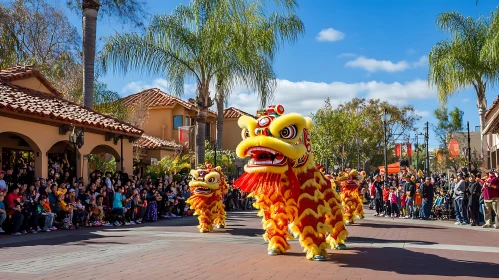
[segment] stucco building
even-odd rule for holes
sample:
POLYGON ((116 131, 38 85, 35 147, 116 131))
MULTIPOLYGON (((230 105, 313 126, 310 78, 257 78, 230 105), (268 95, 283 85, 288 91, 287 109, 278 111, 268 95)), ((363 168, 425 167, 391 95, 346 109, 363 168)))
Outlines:
POLYGON ((76 161, 76 175, 86 181, 88 173, 88 154, 112 154, 117 162, 117 169, 131 174, 133 169, 133 142, 139 139, 143 131, 119 120, 99 113, 64 99, 61 95, 46 79, 38 70, 29 66, 19 66, 0 71, 0 166, 3 168, 21 161, 34 168, 35 177, 47 177, 49 157, 57 154, 64 155, 72 167, 76 161), (75 148, 70 142, 70 136, 74 128, 84 132, 79 139, 81 146, 75 148))

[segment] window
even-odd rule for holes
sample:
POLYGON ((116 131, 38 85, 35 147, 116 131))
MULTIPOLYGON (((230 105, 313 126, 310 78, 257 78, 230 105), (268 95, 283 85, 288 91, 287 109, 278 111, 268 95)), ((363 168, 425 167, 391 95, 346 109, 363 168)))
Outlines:
POLYGON ((179 128, 177 127, 183 126, 183 116, 179 115, 178 116, 174 116, 173 119, 173 129, 176 130, 179 128))
POLYGON ((185 124, 186 126, 190 126, 190 118, 189 117, 185 117, 185 124))

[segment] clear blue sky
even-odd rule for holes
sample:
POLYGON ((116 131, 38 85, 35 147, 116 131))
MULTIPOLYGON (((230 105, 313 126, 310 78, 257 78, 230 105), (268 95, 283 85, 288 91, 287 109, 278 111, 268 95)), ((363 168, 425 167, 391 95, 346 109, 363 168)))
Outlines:
MULTIPOLYGON (((282 103, 287 110, 308 114, 321 106, 325 97, 330 97, 334 103, 344 102, 355 96, 380 98, 396 104, 412 104, 422 118, 419 125, 421 132, 425 121, 436 122, 431 113, 439 106, 435 90, 428 88, 426 81, 428 70, 426 58, 432 46, 448 36, 435 28, 435 18, 439 13, 454 10, 469 16, 488 16, 497 4, 492 1, 479 1, 478 7, 475 0, 385 0, 381 1, 363 0, 300 0, 298 14, 305 23, 306 33, 296 44, 283 46, 274 67, 279 77, 275 103, 282 103)), ((124 96, 152 86, 168 90, 164 77, 141 75, 131 72, 128 76, 108 74, 101 78, 110 88, 124 96)), ((450 109, 457 106, 464 111, 464 121, 469 121, 472 128, 479 125, 479 121, 474 92, 470 89, 457 94, 449 102, 450 109)), ((233 92, 228 104, 252 112, 257 109, 255 96, 242 87, 233 92)), ((177 4, 188 1, 165 0, 152 0, 148 2, 147 11, 152 14, 170 13, 177 4)), ((121 26, 103 18, 98 25, 98 37, 104 37, 123 30, 121 26)), ((81 17, 68 11, 71 21, 81 31, 81 17)), ((489 106, 497 98, 496 89, 489 88, 487 96, 489 106)), ((186 96, 193 96, 193 85, 186 85, 186 96)), ((430 137, 431 148, 438 146, 435 137, 430 137)), ((102 47, 104 41, 99 41, 98 48, 102 47)), ((52 0, 63 5, 62 0, 52 0)))

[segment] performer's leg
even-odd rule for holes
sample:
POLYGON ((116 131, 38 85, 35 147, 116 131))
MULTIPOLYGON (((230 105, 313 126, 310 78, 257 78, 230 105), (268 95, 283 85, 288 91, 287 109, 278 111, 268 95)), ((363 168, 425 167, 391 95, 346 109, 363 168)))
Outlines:
POLYGON ((364 210, 363 205, 364 199, 363 197, 359 195, 358 197, 357 206, 355 213, 356 213, 357 217, 359 217, 359 219, 364 219, 365 213, 364 215, 364 210))
POLYGON ((329 244, 331 248, 340 249, 346 249, 345 241, 348 237, 348 233, 345 227, 343 210, 340 195, 335 191, 331 189, 330 193, 327 189, 325 192, 325 198, 331 210, 331 215, 327 217, 326 222, 331 228, 329 232, 329 235, 326 240, 329 244))
POLYGON ((217 212, 216 219, 214 220, 214 224, 218 227, 216 228, 225 228, 226 224, 226 217, 225 206, 222 201, 219 201, 217 204, 217 212))
POLYGON ((211 209, 202 209, 204 210, 200 210, 198 216, 199 224, 198 228, 200 229, 200 232, 204 233, 209 232, 213 230, 213 222, 211 209))
POLYGON ((280 196, 274 197, 273 201, 263 195, 257 195, 254 205, 255 209, 260 209, 258 215, 263 217, 262 221, 265 232, 263 236, 266 241, 268 241, 268 253, 271 255, 277 255, 285 253, 288 250, 292 248, 287 241, 293 238, 288 231, 288 226, 289 220, 285 210, 285 204, 283 198, 280 196))

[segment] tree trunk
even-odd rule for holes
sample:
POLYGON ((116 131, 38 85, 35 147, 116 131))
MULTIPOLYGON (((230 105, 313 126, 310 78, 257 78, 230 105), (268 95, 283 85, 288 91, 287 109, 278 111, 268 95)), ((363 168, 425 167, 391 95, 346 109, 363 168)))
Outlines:
POLYGON ((487 140, 485 136, 482 133, 484 129, 485 125, 485 115, 487 107, 487 104, 485 96, 485 92, 482 93, 477 96, 479 96, 483 97, 477 100, 477 104, 480 120, 480 126, 481 132, 480 130, 481 142, 481 154, 483 161, 482 166, 485 170, 486 169, 489 163, 489 158, 487 148, 486 150, 487 144, 487 140))
POLYGON ((209 87, 209 81, 205 82, 201 82, 199 86, 197 91, 196 102, 198 110, 197 114, 196 127, 196 166, 204 164, 205 160, 205 139, 206 123, 208 108, 212 106, 214 101, 210 98, 209 87))
POLYGON ((216 127, 217 131, 216 130, 217 144, 217 150, 222 150, 223 138, 223 126, 224 116, 223 118, 224 112, 224 102, 225 102, 223 89, 221 85, 217 83, 216 90, 217 90, 215 98, 217 109, 217 123, 216 127))
POLYGON ((84 87, 83 85, 84 106, 93 110, 94 75, 95 54, 96 46, 96 28, 99 5, 98 1, 88 0, 84 0, 82 5, 83 11, 82 26, 83 24, 83 65, 84 63, 83 75, 84 87))

